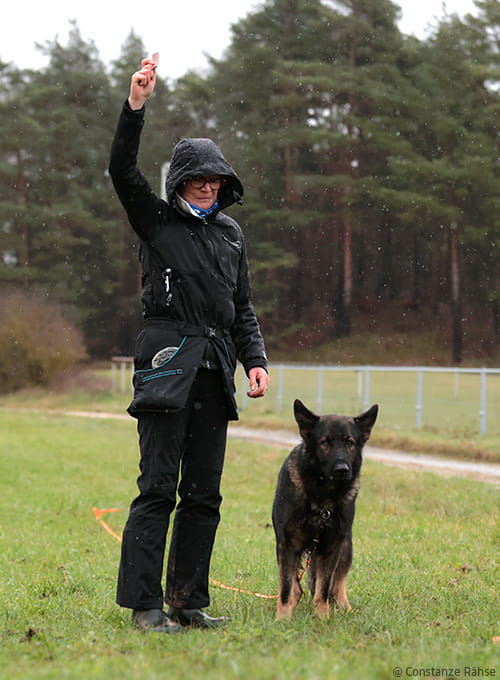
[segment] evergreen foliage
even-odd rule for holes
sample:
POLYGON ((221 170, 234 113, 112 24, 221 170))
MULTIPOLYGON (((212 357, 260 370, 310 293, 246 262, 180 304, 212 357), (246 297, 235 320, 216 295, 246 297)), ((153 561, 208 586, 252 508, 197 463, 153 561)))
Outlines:
MULTIPOLYGON (((246 190, 244 206, 232 212, 245 228, 252 265, 255 301, 268 344, 282 347, 289 343, 310 345, 351 334, 354 328, 375 326, 379 316, 391 309, 390 323, 401 330, 409 315, 442 328, 444 338, 452 331, 454 362, 460 363, 472 329, 480 324, 485 355, 494 353, 500 341, 500 259, 498 123, 500 97, 498 83, 500 14, 495 0, 477 0, 478 17, 447 16, 425 42, 404 35, 397 29, 398 6, 389 0, 269 0, 233 27, 231 44, 221 60, 213 60, 208 75, 189 72, 173 83, 161 78, 149 103, 139 163, 155 190, 161 192, 162 167, 181 136, 213 136, 240 174, 246 190)), ((2 127, 0 133, 0 280, 4 288, 41 291, 52 301, 72 306, 92 356, 132 352, 135 333, 140 325, 139 280, 136 239, 116 198, 106 171, 112 134, 121 104, 127 96, 130 76, 145 55, 142 40, 132 32, 125 40, 119 58, 106 69, 93 43, 85 43, 74 23, 67 45, 47 41, 48 67, 38 72, 21 70, 10 64, 0 64, 2 127)))

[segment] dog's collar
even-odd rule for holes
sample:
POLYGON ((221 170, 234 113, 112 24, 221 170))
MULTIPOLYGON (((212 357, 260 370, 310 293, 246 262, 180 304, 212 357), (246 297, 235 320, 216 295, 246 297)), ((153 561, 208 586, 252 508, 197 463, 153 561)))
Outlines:
POLYGON ((315 504, 311 504, 311 509, 314 514, 319 516, 321 524, 326 524, 331 518, 333 514, 334 508, 333 506, 329 507, 325 506, 318 506, 315 504))
POLYGON ((328 508, 320 508, 319 512, 321 520, 325 522, 327 522, 330 518, 332 514, 332 510, 328 508))

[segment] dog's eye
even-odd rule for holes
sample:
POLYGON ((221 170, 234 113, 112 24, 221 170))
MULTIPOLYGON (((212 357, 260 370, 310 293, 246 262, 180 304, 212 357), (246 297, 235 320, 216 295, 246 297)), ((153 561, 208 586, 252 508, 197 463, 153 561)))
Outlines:
POLYGON ((347 438, 346 441, 346 445, 351 448, 355 446, 355 441, 351 438, 347 438))

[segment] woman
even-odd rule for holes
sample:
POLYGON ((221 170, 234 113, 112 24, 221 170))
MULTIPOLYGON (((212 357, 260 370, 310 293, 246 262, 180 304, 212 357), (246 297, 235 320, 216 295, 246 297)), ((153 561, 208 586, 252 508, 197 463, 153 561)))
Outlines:
POLYGON ((137 418, 141 453, 139 494, 132 503, 124 532, 117 590, 117 603, 132 610, 132 621, 141 629, 167 633, 178 632, 184 626, 212 627, 226 624, 226 617, 211 617, 202 609, 209 605, 208 581, 210 560, 220 515, 220 483, 225 451, 228 420, 238 419, 234 393, 234 374, 237 358, 242 364, 249 378, 249 397, 263 397, 268 387, 267 361, 264 344, 252 303, 245 243, 241 227, 221 210, 242 199, 243 187, 237 175, 212 139, 184 138, 175 146, 166 183, 166 202, 156 196, 136 164, 147 99, 155 88, 157 62, 154 58, 143 60, 141 70, 132 75, 129 98, 124 104, 113 141, 109 170, 118 196, 140 241, 140 257, 143 275, 143 303, 145 324, 137 339, 135 356, 134 397, 128 411, 137 418), (169 551, 165 594, 161 584, 169 516, 176 509, 169 551), (170 605, 166 613, 163 608, 164 601, 170 605))

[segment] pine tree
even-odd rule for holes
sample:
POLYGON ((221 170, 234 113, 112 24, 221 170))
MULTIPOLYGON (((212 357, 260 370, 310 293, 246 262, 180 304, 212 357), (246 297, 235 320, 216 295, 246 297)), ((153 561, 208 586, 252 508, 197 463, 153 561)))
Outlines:
POLYGON ((469 326, 469 336, 474 325, 472 310, 484 308, 494 289, 498 268, 494 245, 498 245, 498 171, 493 141, 498 120, 498 89, 487 84, 492 76, 493 53, 488 45, 487 35, 493 26, 483 18, 469 19, 471 26, 464 25, 456 16, 443 21, 428 42, 417 48, 418 57, 409 69, 409 77, 420 95, 412 98, 411 126, 401 132, 410 144, 406 156, 395 160, 391 200, 400 221, 414 224, 415 233, 419 234, 419 252, 414 254, 415 261, 420 260, 418 266, 426 275, 427 292, 434 300, 449 304, 452 333, 452 361, 460 364, 463 354, 464 323, 469 326), (483 274, 478 281, 477 271, 483 274))
MULTIPOLYGON (((109 82, 94 46, 83 41, 77 26, 73 25, 66 47, 55 41, 44 47, 50 58, 49 65, 43 71, 25 73, 14 93, 2 104, 18 134, 7 140, 3 159, 10 177, 9 195, 15 206, 8 228, 12 241, 11 255, 1 271, 5 280, 13 280, 43 292, 53 299, 78 309, 79 320, 86 333, 91 350, 100 351, 106 344, 106 325, 116 288, 113 272, 116 236, 108 194, 108 181, 105 175, 107 164, 107 151, 111 134, 110 120, 109 82)), ((10 206, 3 204, 2 210, 10 212, 10 206)))
MULTIPOLYGON (((252 192, 250 208, 260 226, 257 236, 288 254, 288 262, 296 261, 280 296, 273 297, 284 324, 321 322, 334 337, 349 334, 354 285, 361 279, 355 267, 354 250, 368 250, 371 239, 365 237, 366 230, 373 230, 373 211, 367 211, 362 199, 369 186, 376 197, 390 148, 381 152, 389 137, 386 127, 392 114, 385 103, 396 101, 401 78, 397 63, 401 38, 394 24, 398 9, 390 2, 381 1, 323 3, 297 0, 277 0, 267 3, 262 11, 250 16, 235 28, 233 42, 223 63, 216 64, 217 91, 223 93, 217 116, 238 141, 247 167, 255 171, 260 181, 252 192), (287 302, 292 299, 295 307, 291 314, 287 302)), ((391 141, 393 148, 399 141, 395 136, 391 141)))

